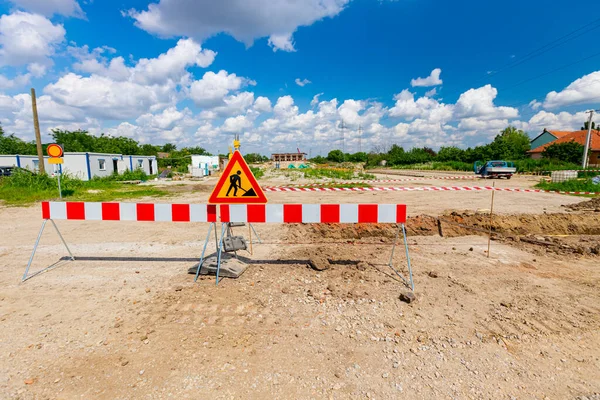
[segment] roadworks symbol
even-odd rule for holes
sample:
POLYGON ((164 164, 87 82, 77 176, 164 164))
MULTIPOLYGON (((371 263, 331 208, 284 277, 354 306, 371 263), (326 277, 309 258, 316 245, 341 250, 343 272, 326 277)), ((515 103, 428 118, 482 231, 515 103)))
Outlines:
POLYGON ((251 171, 246 162, 239 151, 235 151, 233 154, 215 187, 208 201, 211 204, 262 204, 267 203, 267 199, 263 191, 251 171))

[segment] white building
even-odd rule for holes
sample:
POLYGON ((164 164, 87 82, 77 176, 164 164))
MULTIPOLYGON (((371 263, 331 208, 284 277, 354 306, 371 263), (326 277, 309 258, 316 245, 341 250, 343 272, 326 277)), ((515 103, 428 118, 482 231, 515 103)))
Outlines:
POLYGON ((191 176, 200 177, 207 176, 219 170, 219 157, 217 156, 195 155, 191 155, 191 164, 189 167, 189 172, 193 175, 191 176))
MULTIPOLYGON (((158 172, 157 160, 155 156, 139 156, 135 155, 127 156, 117 154, 74 152, 66 152, 63 157, 64 163, 57 166, 60 171, 82 180, 89 180, 95 177, 104 177, 112 175, 114 172, 121 174, 127 170, 132 170, 141 169, 147 174, 152 175, 158 172)), ((38 170, 38 161, 37 156, 25 155, 0 155, 0 166, 16 166, 34 171, 38 170)), ((44 157, 46 171, 51 174, 54 169, 54 165, 47 164, 48 157, 44 157)))
MULTIPOLYGON (((0 166, 14 166, 30 170, 31 171, 37 171, 39 166, 39 160, 37 155, 0 155, 0 166)), ((46 171, 53 171, 52 166, 48 162, 48 157, 44 155, 44 165, 46 171)))

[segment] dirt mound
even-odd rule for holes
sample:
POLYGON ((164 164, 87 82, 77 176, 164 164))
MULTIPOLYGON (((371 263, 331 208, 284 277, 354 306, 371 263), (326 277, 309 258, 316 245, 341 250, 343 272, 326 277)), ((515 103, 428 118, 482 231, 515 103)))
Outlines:
MULTIPOLYGON (((545 235, 600 235, 600 226, 597 215, 591 214, 560 214, 532 214, 494 215, 492 223, 492 231, 506 236, 545 235)), ((297 242, 308 241, 325 241, 371 239, 388 242, 394 238, 398 228, 392 224, 301 224, 288 226, 286 240, 297 242)), ((487 234, 490 224, 489 214, 483 213, 466 213, 454 212, 439 217, 442 227, 443 236, 448 237, 463 236, 477 234, 487 234)), ((430 236, 439 234, 438 223, 438 218, 426 214, 407 218, 406 228, 408 236, 430 236)))
POLYGON ((589 200, 574 204, 569 205, 565 205, 564 207, 570 210, 577 211, 589 211, 600 212, 600 197, 596 197, 589 200))

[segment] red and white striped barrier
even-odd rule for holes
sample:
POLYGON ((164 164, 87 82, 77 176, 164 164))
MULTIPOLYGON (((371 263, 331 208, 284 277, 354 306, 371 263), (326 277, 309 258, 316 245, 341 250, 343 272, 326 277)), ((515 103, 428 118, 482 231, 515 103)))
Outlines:
POLYGON ((514 192, 537 193, 546 193, 598 195, 600 192, 585 192, 563 191, 557 191, 538 189, 507 188, 487 186, 456 187, 440 186, 424 186, 420 187, 365 187, 343 188, 321 187, 306 187, 302 188, 286 187, 271 187, 262 189, 269 192, 363 192, 374 191, 378 192, 395 191, 503 191, 514 192))
POLYGON ((319 186, 323 186, 339 184, 352 184, 365 183, 370 184, 401 182, 412 181, 429 180, 433 179, 435 180, 439 179, 448 180, 463 180, 467 179, 472 180, 477 180, 481 178, 481 177, 474 175, 470 176, 463 176, 441 177, 429 176, 431 177, 419 177, 399 179, 377 180, 353 180, 347 181, 325 182, 316 183, 294 184, 276 185, 264 186, 263 189, 268 188, 300 187, 319 186))
POLYGON ((170 222, 223 222, 272 223, 406 223, 406 205, 396 204, 256 204, 222 205, 192 204, 113 203, 85 202, 42 202, 42 219, 73 220, 135 221, 170 222), (218 209, 220 218, 217 216, 218 209))

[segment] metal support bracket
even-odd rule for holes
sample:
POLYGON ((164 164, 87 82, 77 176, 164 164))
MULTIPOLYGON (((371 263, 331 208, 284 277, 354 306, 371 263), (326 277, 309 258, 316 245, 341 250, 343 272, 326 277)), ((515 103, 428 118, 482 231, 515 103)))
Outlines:
POLYGON ((54 221, 51 219, 45 219, 43 222, 35 243, 32 253, 30 257, 24 274, 22 278, 22 282, 23 282, 56 266, 65 259, 62 259, 55 263, 45 268, 30 275, 28 273, 32 263, 47 222, 50 221, 54 227, 69 254, 69 260, 74 261, 75 259, 67 244, 54 221))
POLYGON ((407 238, 405 226, 404 224, 399 224, 397 232, 394 241, 390 258, 388 265, 402 281, 414 291, 414 284, 413 280, 411 262, 410 258, 407 238), (402 232, 405 249, 408 270, 409 274, 409 278, 408 280, 394 268, 393 263, 393 259, 395 250, 400 232, 402 232))

